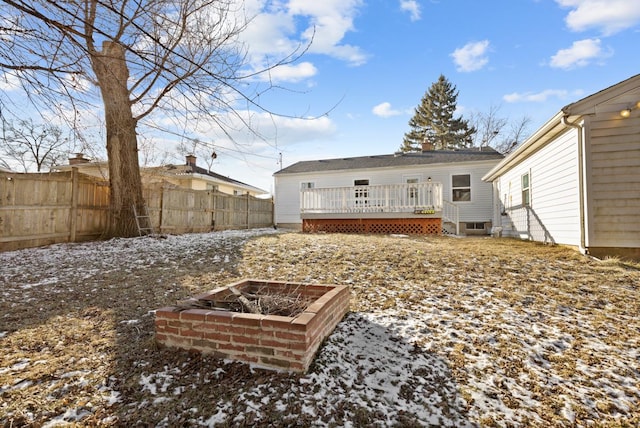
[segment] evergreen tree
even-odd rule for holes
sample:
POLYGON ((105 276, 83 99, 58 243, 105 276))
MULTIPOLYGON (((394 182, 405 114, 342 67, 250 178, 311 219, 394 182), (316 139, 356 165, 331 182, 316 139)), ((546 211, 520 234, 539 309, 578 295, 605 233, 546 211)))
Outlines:
POLYGON ((448 81, 444 75, 440 75, 438 81, 432 84, 421 100, 421 104, 415 109, 415 113, 409 122, 411 130, 405 134, 400 150, 405 152, 412 151, 421 151, 423 142, 431 143, 433 148, 437 150, 446 150, 469 147, 473 144, 472 140, 476 130, 470 126, 467 120, 462 119, 462 117, 454 118, 458 93, 455 87, 448 81))

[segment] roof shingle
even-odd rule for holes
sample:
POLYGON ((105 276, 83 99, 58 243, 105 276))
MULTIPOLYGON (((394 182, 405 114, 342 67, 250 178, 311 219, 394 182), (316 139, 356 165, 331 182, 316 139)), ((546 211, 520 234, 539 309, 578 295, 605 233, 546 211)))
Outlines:
POLYGON ((413 152, 384 155, 377 155, 346 158, 305 161, 297 162, 273 174, 275 175, 328 171, 334 171, 350 169, 362 169, 424 165, 448 163, 454 163, 493 160, 501 160, 504 155, 489 147, 473 148, 455 150, 438 150, 419 152, 413 152))

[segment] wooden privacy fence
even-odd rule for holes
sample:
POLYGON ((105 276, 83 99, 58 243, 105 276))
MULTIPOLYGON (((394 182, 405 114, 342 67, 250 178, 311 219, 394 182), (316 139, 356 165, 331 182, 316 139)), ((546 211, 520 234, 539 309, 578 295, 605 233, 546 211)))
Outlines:
MULTIPOLYGON (((0 251, 5 251, 46 245, 63 242, 75 242, 99 239, 105 232, 108 224, 109 206, 109 190, 107 182, 73 171, 41 174, 0 173, 0 251)), ((157 185, 143 188, 147 203, 154 232, 177 234, 192 232, 207 232, 217 230, 269 227, 273 226, 273 199, 260 199, 248 195, 236 196, 210 191, 199 191, 157 185)))
POLYGON ((216 230, 270 227, 274 224, 272 199, 261 199, 248 195, 236 196, 214 191, 194 190, 157 185, 144 188, 144 195, 154 231, 162 233, 180 234, 194 232, 206 232, 216 230))
POLYGON ((108 219, 109 189, 106 183, 72 170, 71 172, 63 172, 40 174, 0 173, 0 250, 10 250, 47 245, 55 243, 98 239, 106 228, 108 219))

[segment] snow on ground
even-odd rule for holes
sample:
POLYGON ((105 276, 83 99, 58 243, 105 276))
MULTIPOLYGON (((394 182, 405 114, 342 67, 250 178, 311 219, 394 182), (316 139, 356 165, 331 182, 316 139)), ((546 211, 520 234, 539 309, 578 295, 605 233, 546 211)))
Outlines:
POLYGON ((272 229, 253 229, 249 230, 229 230, 211 234, 199 233, 180 235, 167 235, 157 239, 148 237, 129 239, 112 239, 108 241, 89 242, 74 244, 59 244, 38 248, 0 253, 0 263, 2 267, 2 274, 5 279, 16 279, 21 281, 21 288, 28 289, 59 283, 64 280, 81 278, 85 280, 115 271, 124 272, 133 272, 141 267, 150 268, 159 267, 164 270, 175 268, 187 261, 191 264, 201 265, 226 259, 228 263, 230 254, 215 254, 213 259, 204 256, 202 251, 214 245, 219 250, 233 251, 236 239, 245 240, 255 236, 279 232, 272 229))
MULTIPOLYGON (((264 425, 363 426, 585 426, 601 422, 634 424, 640 420, 640 331, 637 317, 616 306, 615 299, 596 299, 588 309, 573 294, 567 297, 575 306, 520 278, 524 271, 544 268, 526 264, 517 269, 502 266, 498 273, 477 272, 449 262, 437 266, 437 276, 427 285, 410 276, 417 269, 432 271, 437 262, 433 242, 414 242, 421 263, 403 271, 393 258, 395 247, 411 237, 370 238, 372 248, 394 248, 377 261, 369 254, 370 267, 351 258, 354 252, 344 238, 319 237, 294 248, 281 231, 264 229, 150 238, 116 239, 104 242, 59 245, 0 254, 0 299, 4 301, 0 318, 0 383, 0 423, 36 423, 50 427, 69 424, 117 425, 148 408, 154 426, 172 426, 176 418, 163 409, 182 409, 181 424, 197 426, 264 425), (156 300, 172 304, 186 283, 197 291, 202 283, 179 282, 180 274, 206 275, 211 270, 223 276, 278 274, 289 281, 294 273, 314 281, 353 283, 358 310, 349 313, 324 344, 307 375, 286 375, 249 368, 248 374, 238 375, 237 363, 209 361, 213 366, 195 369, 190 358, 158 364, 147 347, 138 355, 119 358, 132 372, 119 375, 114 369, 113 343, 121 333, 151 336, 153 308, 143 306, 122 314, 115 323, 116 337, 93 338, 92 347, 103 348, 84 357, 66 355, 74 345, 55 324, 65 315, 46 306, 45 294, 68 300, 66 309, 87 315, 77 324, 93 336, 104 327, 85 302, 110 289, 116 295, 144 278, 157 287, 156 300), (240 249, 249 239, 267 235, 281 240, 280 246, 252 249, 268 261, 242 270, 240 249), (40 404, 55 403, 44 417, 35 408, 15 409, 6 400, 27 400, 39 396, 40 404), (518 280, 525 292, 507 297, 492 275, 518 280), (28 329, 38 330, 43 324, 53 333, 38 345, 23 345, 28 329), (233 395, 213 396, 214 385, 237 381, 233 395), (185 402, 185 398, 209 388, 212 395, 205 406, 201 401, 185 402), (48 315, 38 322, 22 319, 25 306, 48 315), (324 259, 325 270, 307 272, 315 257, 333 257, 332 265, 324 259), (56 362, 56 371, 43 375, 43 368, 56 362), (329 267, 334 278, 318 276, 329 267), (375 279, 388 287, 369 287, 375 279)), ((547 283, 562 283, 559 272, 586 268, 579 259, 560 260, 540 277, 547 283)), ((608 283, 606 273, 590 282, 578 281, 586 289, 598 282, 605 288, 619 286, 637 296, 637 273, 623 275, 626 284, 608 283)))

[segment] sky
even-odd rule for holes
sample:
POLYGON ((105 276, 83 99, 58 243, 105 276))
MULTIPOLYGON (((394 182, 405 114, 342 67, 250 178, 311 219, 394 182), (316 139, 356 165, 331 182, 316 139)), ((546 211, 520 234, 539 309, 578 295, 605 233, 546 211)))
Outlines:
MULTIPOLYGON (((217 152, 211 168, 216 172, 268 191, 273 191, 273 173, 298 161, 386 154, 397 151, 409 129, 408 122, 428 89, 442 74, 457 88, 457 113, 465 119, 497 109, 498 115, 514 123, 529 117, 529 133, 533 133, 564 106, 600 90, 640 73, 640 0, 325 0, 318 2, 303 0, 245 0, 245 12, 254 17, 242 38, 248 49, 249 65, 258 69, 274 59, 305 49, 304 54, 295 62, 272 70, 269 77, 275 88, 260 96, 259 101, 264 110, 242 112, 255 133, 239 127, 230 131, 234 141, 214 127, 203 124, 175 132, 205 142, 217 152)), ((184 156, 174 150, 181 137, 166 135, 158 137, 159 144, 172 154, 164 163, 184 163, 184 156)), ((198 165, 207 166, 200 155, 198 165)))
POLYGON ((486 113, 492 108, 498 108, 498 115, 514 123, 525 117, 530 118, 529 131, 533 133, 564 106, 630 77, 640 72, 640 0, 502 0, 482 1, 460 0, 325 0, 318 2, 292 0, 273 3, 271 13, 263 15, 254 24, 252 37, 262 40, 260 49, 268 50, 266 46, 294 45, 315 24, 315 37, 308 51, 295 66, 282 71, 282 83, 298 93, 275 92, 264 101, 272 110, 289 115, 319 118, 315 121, 276 117, 277 129, 268 142, 255 141, 246 154, 220 149, 214 167, 215 171, 267 190, 273 190, 273 172, 299 161, 394 153, 400 147, 410 119, 428 88, 443 74, 458 89, 457 112, 467 119, 475 112, 486 113))

